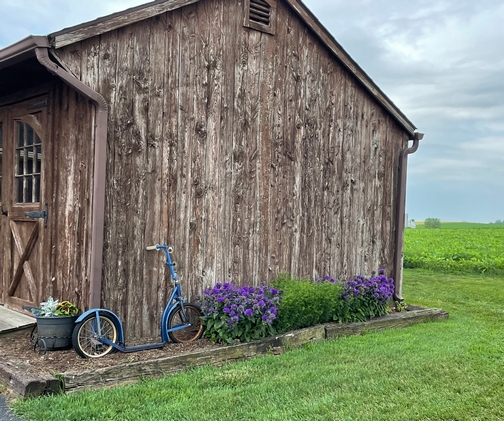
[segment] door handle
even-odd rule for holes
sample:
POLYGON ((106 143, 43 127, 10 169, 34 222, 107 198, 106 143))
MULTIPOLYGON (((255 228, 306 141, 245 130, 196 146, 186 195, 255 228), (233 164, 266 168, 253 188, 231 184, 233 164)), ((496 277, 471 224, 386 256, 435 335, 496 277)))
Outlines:
POLYGON ((46 203, 43 211, 37 211, 29 212, 25 212, 25 216, 31 218, 39 219, 43 219, 44 221, 44 227, 48 226, 47 225, 48 213, 48 208, 46 203))

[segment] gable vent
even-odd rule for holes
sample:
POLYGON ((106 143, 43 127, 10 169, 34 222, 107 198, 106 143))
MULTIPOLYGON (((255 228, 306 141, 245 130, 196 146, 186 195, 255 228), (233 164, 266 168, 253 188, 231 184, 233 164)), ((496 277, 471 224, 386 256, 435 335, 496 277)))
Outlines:
POLYGON ((244 0, 244 26, 252 29, 274 35, 276 27, 276 20, 277 0, 244 0))
POLYGON ((270 26, 271 14, 271 7, 266 1, 262 0, 250 0, 250 4, 249 17, 250 22, 254 22, 263 25, 270 26))

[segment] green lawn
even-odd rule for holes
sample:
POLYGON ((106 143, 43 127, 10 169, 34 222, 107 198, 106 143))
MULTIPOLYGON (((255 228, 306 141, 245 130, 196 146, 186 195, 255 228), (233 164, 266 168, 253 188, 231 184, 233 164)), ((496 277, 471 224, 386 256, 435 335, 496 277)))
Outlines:
POLYGON ((449 320, 314 344, 277 356, 268 356, 219 368, 209 367, 193 370, 157 381, 146 380, 137 385, 17 402, 14 407, 18 414, 28 420, 60 420, 64 421, 99 420, 385 420, 504 420, 504 327, 504 278, 477 275, 457 276, 417 270, 405 270, 404 294, 408 302, 433 307, 440 307, 450 312, 449 320))

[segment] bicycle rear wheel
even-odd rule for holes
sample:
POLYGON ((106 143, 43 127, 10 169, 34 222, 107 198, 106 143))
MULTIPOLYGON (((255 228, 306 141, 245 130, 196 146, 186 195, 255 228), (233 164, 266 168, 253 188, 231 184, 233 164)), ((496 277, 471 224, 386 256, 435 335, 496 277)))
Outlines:
POLYGON ((102 343, 98 340, 102 337, 106 338, 112 342, 118 343, 118 333, 119 329, 116 325, 115 321, 100 312, 99 315, 101 330, 101 336, 97 332, 97 318, 95 313, 90 314, 73 328, 72 343, 77 354, 83 358, 98 358, 106 355, 116 350, 111 346, 102 343))
POLYGON ((167 324, 168 334, 171 340, 178 343, 189 343, 200 338, 203 334, 204 328, 201 317, 202 317, 202 310, 197 306, 193 304, 187 304, 183 306, 184 310, 182 312, 182 306, 178 305, 176 309, 170 314, 167 324), (189 327, 174 330, 170 330, 182 325, 185 325, 187 322, 191 323, 189 327))

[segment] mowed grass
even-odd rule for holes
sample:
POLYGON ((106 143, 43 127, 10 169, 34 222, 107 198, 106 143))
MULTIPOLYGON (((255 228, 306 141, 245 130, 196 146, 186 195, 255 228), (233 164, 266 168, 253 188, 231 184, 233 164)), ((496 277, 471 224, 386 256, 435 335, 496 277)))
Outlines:
POLYGON ((267 356, 218 368, 206 367, 158 380, 146 380, 134 385, 16 402, 14 408, 19 415, 28 420, 131 420, 374 420, 378 421, 429 420, 504 420, 504 327, 504 278, 475 275, 460 276, 417 270, 406 270, 404 276, 404 294, 408 302, 431 307, 439 307, 451 312, 448 321, 421 324, 409 327, 313 344, 276 356, 267 356))

